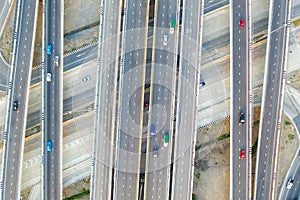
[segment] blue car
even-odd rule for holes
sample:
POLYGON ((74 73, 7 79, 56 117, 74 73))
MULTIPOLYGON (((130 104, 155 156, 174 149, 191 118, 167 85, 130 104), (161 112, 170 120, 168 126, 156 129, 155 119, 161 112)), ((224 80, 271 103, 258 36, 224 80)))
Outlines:
POLYGON ((49 44, 47 46, 47 55, 52 55, 52 46, 53 45, 49 44))
POLYGON ((150 136, 152 139, 155 135, 155 125, 152 124, 150 130, 150 136))
POLYGON ((50 152, 52 151, 52 141, 49 140, 47 143, 47 151, 50 152))

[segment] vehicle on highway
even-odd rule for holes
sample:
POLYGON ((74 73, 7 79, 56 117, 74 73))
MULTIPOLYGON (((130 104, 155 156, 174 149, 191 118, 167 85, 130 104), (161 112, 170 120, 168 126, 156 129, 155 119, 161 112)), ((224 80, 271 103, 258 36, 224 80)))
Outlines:
POLYGON ((244 19, 240 19, 239 25, 241 29, 242 28, 243 30, 244 26, 244 19))
POLYGON ((291 189, 293 186, 294 180, 290 178, 287 183, 286 187, 288 188, 286 189, 291 189))
POLYGON ((59 56, 55 56, 54 59, 54 66, 57 67, 59 66, 59 56))
POLYGON ((170 34, 174 34, 175 24, 176 21, 174 20, 176 19, 172 19, 170 22, 170 34))
POLYGON ((150 128, 150 136, 152 139, 155 135, 155 125, 152 124, 150 128))
POLYGON ((240 159, 243 160, 245 159, 245 151, 241 149, 240 152, 240 159))
POLYGON ((52 74, 51 73, 47 73, 46 80, 47 82, 51 82, 52 78, 52 74))
POLYGON ((53 141, 49 140, 47 142, 47 152, 51 152, 52 150, 52 142, 53 141))
POLYGON ((156 145, 154 146, 153 157, 157 157, 158 155, 158 146, 156 145))
POLYGON ((166 132, 164 135, 164 146, 167 147, 169 142, 169 132, 166 132))
POLYGON ((47 46, 47 55, 52 55, 52 46, 53 45, 49 44, 47 46))
POLYGON ((168 39, 168 35, 166 33, 163 37, 163 45, 166 46, 167 46, 168 39))
POLYGON ((149 106, 149 101, 146 101, 144 104, 144 108, 148 108, 149 106))
POLYGON ((18 110, 18 106, 19 102, 17 100, 13 102, 13 110, 16 111, 18 110))
POLYGON ((240 123, 243 124, 245 123, 245 115, 242 111, 240 114, 240 123))
POLYGON ((200 87, 201 87, 205 86, 205 82, 203 81, 199 83, 200 87))
POLYGON ((83 82, 83 83, 90 80, 90 78, 91 77, 87 76, 83 78, 82 78, 81 82, 83 82))

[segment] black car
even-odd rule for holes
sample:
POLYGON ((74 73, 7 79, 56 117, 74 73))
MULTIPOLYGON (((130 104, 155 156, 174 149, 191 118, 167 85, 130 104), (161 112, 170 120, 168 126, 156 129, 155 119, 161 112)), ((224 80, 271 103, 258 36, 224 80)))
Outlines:
POLYGON ((203 81, 199 83, 200 87, 201 87, 205 86, 205 82, 203 81))
POLYGON ((242 111, 240 114, 240 123, 243 124, 245 123, 245 115, 242 111))
POLYGON ((13 110, 16 111, 18 110, 18 103, 19 105, 18 101, 14 101, 13 104, 13 110))
POLYGON ((154 149, 153 156, 156 157, 158 156, 158 146, 156 145, 155 144, 154 149))

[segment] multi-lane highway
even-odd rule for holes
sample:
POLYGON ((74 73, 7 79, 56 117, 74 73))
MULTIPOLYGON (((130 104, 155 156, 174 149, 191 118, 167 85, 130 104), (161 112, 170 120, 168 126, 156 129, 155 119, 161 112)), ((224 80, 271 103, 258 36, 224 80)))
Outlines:
POLYGON ((172 138, 173 132, 173 124, 175 93, 177 60, 178 38, 178 29, 179 9, 180 2, 176 0, 166 0, 160 1, 156 0, 155 3, 154 29, 152 59, 151 80, 152 84, 150 98, 150 119, 151 124, 155 125, 155 137, 147 137, 148 139, 147 153, 144 198, 147 199, 169 199, 170 172, 172 148, 172 140, 169 140, 168 145, 164 147, 164 137, 165 133, 169 133, 169 138, 172 138), (158 156, 154 158, 154 146, 158 146, 158 156), (174 27, 171 27, 172 20, 174 27), (163 40, 167 37, 166 41, 163 40))
POLYGON ((38 1, 30 0, 19 0, 16 5, 18 14, 16 18, 15 29, 15 36, 13 42, 13 55, 11 73, 9 85, 9 95, 8 93, 9 100, 6 119, 6 125, 4 135, 4 154, 2 163, 2 167, 1 194, 1 199, 20 199, 21 182, 23 157, 24 141, 26 127, 27 111, 28 98, 33 52, 35 37, 35 30, 37 19, 38 1))
POLYGON ((137 199, 139 194, 139 182, 140 160, 143 114, 144 86, 145 74, 148 26, 149 4, 149 0, 126 0, 124 6, 125 13, 124 14, 123 27, 121 65, 119 89, 119 113, 117 125, 115 170, 114 185, 114 199, 137 199))
POLYGON ((259 132, 256 170, 255 179, 254 198, 258 200, 261 199, 275 199, 276 189, 277 157, 279 139, 282 122, 283 96, 284 86, 286 75, 286 70, 287 46, 289 39, 289 24, 291 8, 291 1, 272 0, 270 3, 270 7, 268 35, 269 35, 267 43, 266 58, 264 82, 262 105, 261 111, 259 132))
POLYGON ((43 169, 43 186, 42 190, 43 194, 43 199, 62 199, 62 139, 63 131, 62 127, 63 99, 63 59, 62 55, 63 49, 63 1, 59 0, 55 1, 44 1, 45 8, 44 19, 44 42, 43 44, 44 50, 43 54, 44 68, 42 68, 43 97, 42 104, 42 112, 43 154, 44 158, 43 169), (57 61, 54 60, 58 57, 57 61))
POLYGON ((179 73, 178 88, 177 113, 176 118, 174 150, 174 162, 172 182, 172 194, 171 198, 176 200, 187 199, 192 199, 194 168, 194 162, 197 127, 197 108, 199 87, 201 55, 202 39, 203 6, 203 1, 183 0, 183 14, 180 50, 179 73))
POLYGON ((101 1, 101 9, 104 13, 100 15, 100 22, 98 58, 98 68, 96 94, 95 109, 96 113, 95 124, 94 150, 93 154, 91 184, 91 199, 99 200, 106 199, 112 199, 111 195, 113 174, 113 168, 114 164, 113 160, 114 152, 115 125, 117 88, 117 82, 119 62, 120 35, 122 0, 117 0, 115 1, 101 1))
POLYGON ((251 108, 249 104, 250 94, 249 86, 251 85, 250 81, 249 50, 249 12, 248 1, 238 1, 232 0, 230 4, 231 18, 231 86, 231 112, 230 114, 231 118, 230 122, 231 134, 230 140, 231 150, 230 161, 231 159, 230 176, 230 199, 251 199, 251 192, 249 188, 251 188, 251 183, 249 177, 252 177, 248 170, 251 170, 251 164, 249 167, 249 163, 251 160, 251 155, 248 150, 252 140, 249 139, 249 134, 251 130, 252 123, 249 121, 250 117, 251 108))

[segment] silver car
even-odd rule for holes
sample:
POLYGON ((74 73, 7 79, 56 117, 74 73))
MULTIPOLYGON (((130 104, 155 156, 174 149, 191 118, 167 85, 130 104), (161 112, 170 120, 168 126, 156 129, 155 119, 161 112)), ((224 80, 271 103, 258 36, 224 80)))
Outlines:
POLYGON ((55 56, 54 59, 54 66, 57 67, 59 66, 59 56, 55 56))
POLYGON ((166 33, 163 37, 163 45, 166 46, 167 46, 168 40, 168 35, 166 33))

